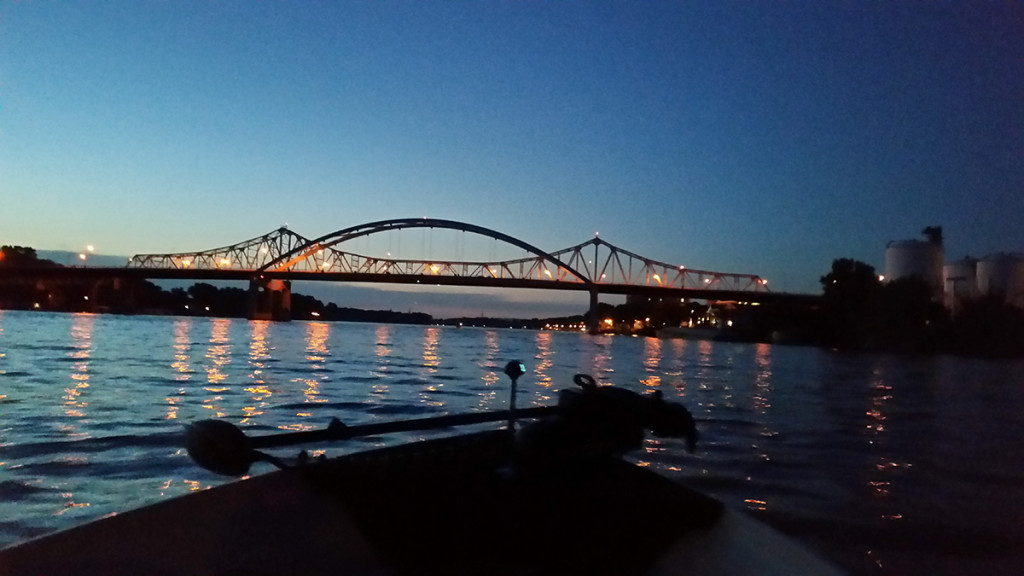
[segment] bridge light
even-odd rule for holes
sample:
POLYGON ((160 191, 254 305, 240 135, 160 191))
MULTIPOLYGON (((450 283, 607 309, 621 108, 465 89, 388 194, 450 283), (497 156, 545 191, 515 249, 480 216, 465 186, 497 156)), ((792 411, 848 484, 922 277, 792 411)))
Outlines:
POLYGON ((711 279, 709 278, 705 278, 704 281, 705 284, 709 284, 711 281, 711 279))
POLYGON ((191 265, 191 261, 189 260, 183 260, 182 263, 185 268, 187 268, 191 265))
POLYGON ((435 275, 438 274, 439 268, 437 265, 431 265, 431 270, 435 275))
POLYGON ((223 258, 219 261, 221 265, 230 267, 231 266, 231 262, 228 258, 223 258))
POLYGON ((85 261, 87 258, 86 254, 82 253, 80 253, 79 252, 78 257, 80 260, 85 261))
POLYGON ((656 282, 660 285, 662 284, 660 276, 658 274, 654 274, 653 277, 656 282))
POLYGON ((544 273, 550 278, 552 277, 550 270, 546 269, 544 269, 544 273))
POLYGON ((324 270, 331 268, 332 264, 329 262, 325 262, 321 264, 321 269, 324 270))

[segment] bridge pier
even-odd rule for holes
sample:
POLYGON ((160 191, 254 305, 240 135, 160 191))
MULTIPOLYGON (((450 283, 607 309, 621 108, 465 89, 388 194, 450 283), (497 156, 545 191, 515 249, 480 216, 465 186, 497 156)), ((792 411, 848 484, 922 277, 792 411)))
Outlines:
POLYGON ((589 290, 590 300, 588 312, 586 316, 587 328, 588 334, 595 335, 599 333, 600 325, 600 319, 598 316, 598 301, 599 293, 595 286, 589 290))
POLYGON ((291 302, 290 281, 275 279, 268 280, 260 278, 254 278, 250 280, 249 295, 248 319, 255 320, 291 321, 291 302))

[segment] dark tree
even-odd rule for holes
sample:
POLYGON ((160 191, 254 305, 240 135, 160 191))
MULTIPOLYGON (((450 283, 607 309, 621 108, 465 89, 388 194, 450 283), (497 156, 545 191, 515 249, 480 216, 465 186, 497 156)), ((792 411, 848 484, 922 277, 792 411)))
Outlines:
POLYGON ((917 277, 897 279, 882 286, 880 293, 877 323, 877 332, 874 336, 875 343, 884 349, 912 352, 936 351, 943 346, 941 340, 948 324, 948 315, 942 303, 934 300, 931 289, 925 281, 917 277))
MULTIPOLYGON (((29 247, 3 245, 0 249, 0 266, 14 267, 32 265, 36 265, 42 262, 38 260, 36 249, 29 247)), ((48 263, 52 263, 48 261, 41 261, 48 263)))
POLYGON ((823 289, 822 308, 823 336, 828 344, 839 347, 850 348, 859 348, 865 346, 869 336, 876 326, 878 312, 881 283, 873 267, 862 262, 846 258, 833 260, 831 271, 820 279, 823 289))
POLYGON ((950 337, 951 351, 960 354, 997 357, 1017 357, 1024 356, 1024 310, 1007 303, 1002 294, 994 293, 963 302, 951 321, 950 337))

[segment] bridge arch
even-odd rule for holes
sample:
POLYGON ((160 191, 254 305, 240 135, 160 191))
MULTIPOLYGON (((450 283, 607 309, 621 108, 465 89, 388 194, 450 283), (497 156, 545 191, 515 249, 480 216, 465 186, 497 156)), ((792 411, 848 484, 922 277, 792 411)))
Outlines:
POLYGON ((371 222, 342 229, 308 241, 268 262, 256 271, 256 275, 278 271, 285 271, 309 257, 317 251, 332 247, 353 239, 383 232, 396 230, 422 228, 440 228, 468 232, 492 238, 515 246, 533 254, 570 273, 593 292, 597 289, 595 283, 589 278, 558 258, 533 245, 511 236, 489 228, 452 220, 429 218, 401 218, 371 222))

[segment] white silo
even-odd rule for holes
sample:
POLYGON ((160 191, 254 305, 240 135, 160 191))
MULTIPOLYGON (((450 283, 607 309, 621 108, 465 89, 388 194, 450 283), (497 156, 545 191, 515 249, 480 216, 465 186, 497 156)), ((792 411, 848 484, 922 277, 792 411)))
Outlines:
POLYGON ((962 260, 946 263, 943 268, 943 274, 945 302, 947 306, 955 306, 958 302, 976 297, 978 293, 977 278, 977 259, 966 257, 962 260))
POLYGON ((935 297, 941 297, 943 293, 943 273, 944 251, 941 242, 914 240, 890 241, 886 246, 885 259, 885 281, 892 281, 916 276, 925 281, 932 290, 935 297))
POLYGON ((1007 302, 1019 306, 1024 306, 1024 255, 1018 254, 997 253, 987 256, 979 261, 977 265, 977 278, 978 290, 980 294, 987 294, 998 293, 1004 295, 1007 302))

